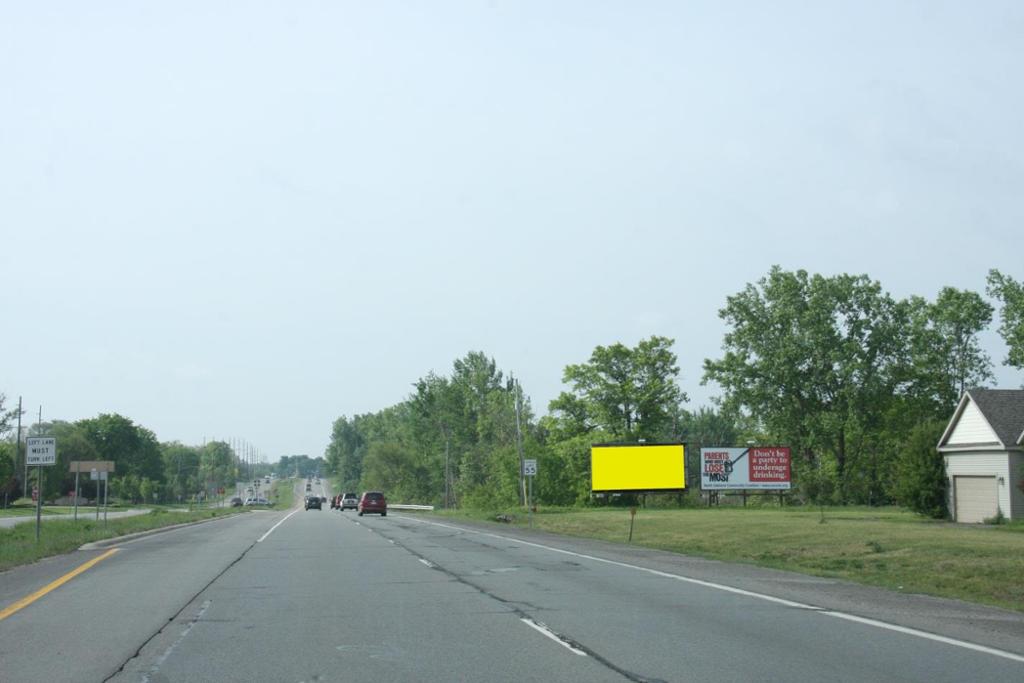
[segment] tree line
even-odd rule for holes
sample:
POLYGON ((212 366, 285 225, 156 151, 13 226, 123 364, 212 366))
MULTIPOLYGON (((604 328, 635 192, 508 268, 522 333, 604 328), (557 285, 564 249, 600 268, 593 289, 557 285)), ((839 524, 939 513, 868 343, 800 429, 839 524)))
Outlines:
MULTIPOLYGON (((719 357, 704 360, 702 381, 721 388, 712 405, 688 411, 672 339, 653 335, 632 347, 619 343, 596 347, 588 359, 565 367, 562 378, 565 390, 549 403, 547 415, 537 416, 520 383, 483 352, 475 351, 455 360, 448 374, 426 373, 406 400, 373 413, 339 417, 333 424, 325 462, 346 489, 384 489, 395 499, 447 506, 500 507, 523 503, 522 458, 538 459, 536 499, 546 505, 589 504, 589 447, 596 442, 681 441, 688 443, 691 491, 699 480, 696 458, 700 446, 755 442, 791 445, 797 498, 819 502, 869 504, 901 503, 937 517, 944 513, 945 497, 941 460, 933 449, 962 392, 993 380, 992 360, 979 344, 979 334, 990 326, 996 309, 978 292, 945 287, 931 300, 919 295, 897 300, 866 275, 824 275, 776 268, 728 298, 719 313, 727 328, 719 357)), ((999 333, 1008 346, 1007 365, 1024 370, 1024 284, 993 269, 987 277, 987 294, 1000 305, 999 333)))
MULTIPOLYGON (((111 496, 131 503, 162 501, 178 502, 211 495, 221 487, 232 488, 246 472, 244 464, 227 442, 211 441, 201 446, 187 445, 175 441, 160 442, 152 431, 119 414, 102 414, 97 417, 70 422, 58 420, 34 426, 22 436, 43 435, 57 437, 57 463, 44 468, 43 487, 44 501, 67 495, 74 490, 75 476, 69 469, 72 461, 106 460, 115 462, 116 471, 109 481, 111 496)), ((30 468, 29 481, 26 487, 23 462, 17 462, 12 422, 17 418, 16 410, 4 410, 4 396, 0 394, 0 436, 4 437, 0 442, 0 499, 14 500, 35 484, 35 468, 30 468)), ((93 490, 87 473, 80 481, 82 496, 93 490)), ((22 459, 25 452, 24 443, 21 449, 22 459)))

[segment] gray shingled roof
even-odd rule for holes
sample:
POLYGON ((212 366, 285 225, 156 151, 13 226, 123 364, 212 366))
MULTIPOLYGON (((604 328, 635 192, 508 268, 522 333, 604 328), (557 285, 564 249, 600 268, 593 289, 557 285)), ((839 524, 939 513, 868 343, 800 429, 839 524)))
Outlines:
POLYGON ((989 423, 1005 446, 1009 447, 1017 444, 1024 430, 1024 390, 971 389, 967 392, 989 423))

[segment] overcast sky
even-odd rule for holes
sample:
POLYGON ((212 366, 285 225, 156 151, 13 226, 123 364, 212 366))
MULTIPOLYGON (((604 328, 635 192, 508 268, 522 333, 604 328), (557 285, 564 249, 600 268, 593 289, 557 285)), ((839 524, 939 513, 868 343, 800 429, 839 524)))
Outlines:
MULTIPOLYGON (((5 325, 0 340, 0 392, 49 418, 73 420, 116 411, 155 431, 162 441, 242 437, 268 455, 324 452, 335 417, 383 409, 409 395, 411 383, 471 350, 483 350, 520 378, 539 413, 560 390, 563 366, 586 360, 594 346, 661 334, 675 338, 683 385, 695 405, 707 404, 718 388, 699 386, 703 358, 719 354, 724 327, 716 314, 728 295, 765 275, 773 264, 823 273, 867 273, 895 296, 934 295, 945 285, 982 291, 990 267, 1021 279, 1024 235, 1024 4, 1018 2, 558 2, 4 2, 0 9, 0 276, 5 325)), ((1020 387, 1022 373, 1006 368, 996 320, 984 343, 996 365, 997 387, 1020 387)))

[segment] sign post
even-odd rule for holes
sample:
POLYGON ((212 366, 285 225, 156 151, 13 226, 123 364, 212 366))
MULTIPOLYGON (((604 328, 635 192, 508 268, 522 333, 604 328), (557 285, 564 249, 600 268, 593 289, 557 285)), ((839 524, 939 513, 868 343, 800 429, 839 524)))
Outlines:
POLYGON ((37 465, 37 480, 38 494, 36 498, 36 541, 40 541, 41 514, 42 500, 44 496, 44 484, 43 467, 56 464, 56 439, 52 437, 29 437, 26 441, 27 448, 26 457, 26 465, 37 465))
POLYGON ((76 476, 75 495, 75 518, 77 521, 77 516, 79 480, 79 474, 83 472, 89 472, 91 480, 96 482, 96 521, 99 521, 100 495, 100 481, 106 482, 108 473, 116 472, 115 461, 73 461, 69 463, 69 471, 74 472, 76 476))
POLYGON ((95 520, 99 522, 100 498, 100 481, 98 468, 91 468, 90 475, 91 479, 96 482, 96 489, 95 520))
POLYGON ((103 514, 104 528, 106 528, 107 524, 108 495, 108 471, 103 471, 99 473, 102 481, 103 481, 104 499, 104 510, 103 514))
POLYGON ((532 518, 533 508, 532 499, 533 479, 536 475, 537 471, 537 463, 536 459, 525 459, 523 462, 523 473, 528 482, 528 493, 527 497, 528 513, 529 527, 532 528, 532 518))

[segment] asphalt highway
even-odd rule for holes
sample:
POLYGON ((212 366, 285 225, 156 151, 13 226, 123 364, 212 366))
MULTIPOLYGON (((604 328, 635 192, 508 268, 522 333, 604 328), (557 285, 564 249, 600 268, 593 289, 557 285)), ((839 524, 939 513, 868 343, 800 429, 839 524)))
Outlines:
POLYGON ((386 518, 335 511, 258 511, 94 550, 82 551, 0 574, 0 611, 96 557, 97 563, 19 610, 0 618, 0 680, 5 681, 463 681, 963 681, 1024 681, 1024 618, 1019 614, 947 601, 903 595, 842 583, 516 529, 450 522, 443 518, 390 512, 386 518))

